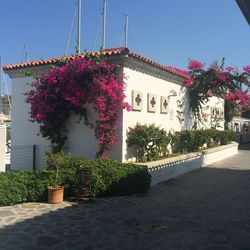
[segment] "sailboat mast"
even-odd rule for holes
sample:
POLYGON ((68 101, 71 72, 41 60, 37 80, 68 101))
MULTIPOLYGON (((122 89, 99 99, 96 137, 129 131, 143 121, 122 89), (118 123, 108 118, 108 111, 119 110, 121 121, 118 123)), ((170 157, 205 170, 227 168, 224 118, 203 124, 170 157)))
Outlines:
POLYGON ((26 42, 24 45, 25 55, 25 62, 28 62, 29 61, 28 54, 28 50, 26 42))
POLYGON ((128 47, 128 14, 126 14, 125 17, 125 47, 128 47))
POLYGON ((77 44, 76 53, 79 54, 80 54, 81 48, 81 0, 78 0, 78 25, 77 40, 77 44))
POLYGON ((106 31, 106 0, 103 0, 103 14, 102 12, 103 16, 103 27, 102 42, 102 49, 105 49, 106 31))

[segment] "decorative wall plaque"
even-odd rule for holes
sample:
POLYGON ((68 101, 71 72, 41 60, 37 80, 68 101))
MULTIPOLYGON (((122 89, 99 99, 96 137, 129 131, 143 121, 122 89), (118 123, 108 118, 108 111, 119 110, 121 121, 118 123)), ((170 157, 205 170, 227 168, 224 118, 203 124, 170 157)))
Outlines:
POLYGON ((141 111, 143 106, 142 105, 143 101, 142 103, 143 99, 142 93, 141 91, 137 91, 133 90, 132 93, 132 109, 136 111, 141 111))
POLYGON ((148 97, 148 112, 156 112, 157 110, 157 95, 151 94, 149 92, 148 97))
POLYGON ((165 114, 169 112, 169 97, 163 96, 161 96, 161 113, 165 113, 165 114))

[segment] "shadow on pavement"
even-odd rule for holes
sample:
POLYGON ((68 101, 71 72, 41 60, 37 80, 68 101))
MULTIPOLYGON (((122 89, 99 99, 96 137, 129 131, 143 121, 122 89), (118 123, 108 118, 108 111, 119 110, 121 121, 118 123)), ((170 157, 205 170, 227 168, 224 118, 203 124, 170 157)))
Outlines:
POLYGON ((240 144, 239 146, 239 150, 250 150, 250 143, 246 143, 248 144, 240 144))
POLYGON ((125 249, 226 249, 250 249, 250 170, 243 170, 208 168, 203 168, 155 186, 144 196, 118 197, 99 199, 95 202, 69 207, 52 212, 45 213, 41 216, 6 226, 0 230, 0 249, 23 249, 27 250, 34 249, 125 249))

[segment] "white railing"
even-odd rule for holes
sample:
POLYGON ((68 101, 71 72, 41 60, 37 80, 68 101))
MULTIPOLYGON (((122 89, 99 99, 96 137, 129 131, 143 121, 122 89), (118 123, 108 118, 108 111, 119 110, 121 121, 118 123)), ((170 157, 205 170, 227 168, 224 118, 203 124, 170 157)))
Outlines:
POLYGON ((17 171, 30 169, 34 169, 35 167, 35 151, 36 149, 34 145, 22 145, 20 146, 12 146, 11 149, 11 165, 10 169, 13 170, 17 171))

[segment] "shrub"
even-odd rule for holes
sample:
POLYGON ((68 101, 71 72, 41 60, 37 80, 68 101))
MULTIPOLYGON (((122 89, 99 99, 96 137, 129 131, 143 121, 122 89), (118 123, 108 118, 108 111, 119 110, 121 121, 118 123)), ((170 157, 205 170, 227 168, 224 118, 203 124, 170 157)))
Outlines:
POLYGON ((27 195, 26 200, 29 201, 45 201, 47 198, 47 186, 51 185, 53 182, 53 176, 54 172, 50 171, 34 171, 30 170, 32 171, 25 171, 17 173, 15 174, 20 174, 24 175, 27 181, 26 185, 27 191, 27 195))
POLYGON ((212 147, 217 146, 220 144, 220 133, 223 131, 219 131, 214 129, 210 129, 209 131, 208 129, 209 138, 208 147, 212 147))
MULTIPOLYGON (((70 155, 56 154, 56 157, 62 158, 61 163, 62 163, 61 168, 62 173, 65 171, 75 173, 75 171, 80 165, 89 167, 91 171, 91 194, 94 196, 119 195, 129 195, 135 193, 144 193, 150 188, 151 178, 150 174, 144 168, 134 164, 124 164, 114 160, 106 159, 107 160, 101 159, 91 160, 80 157, 74 157, 70 155)), ((74 186, 74 179, 69 179, 66 183, 71 183, 70 187, 74 186)), ((50 161, 47 161, 49 169, 53 167, 50 161)), ((72 192, 73 188, 69 191, 72 192)), ((65 178, 61 179, 65 181, 65 178)))
POLYGON ((26 179, 24 174, 20 173, 8 172, 10 173, 0 173, 0 205, 10 205, 24 201, 26 201, 27 197, 27 179, 26 179))
POLYGON ((229 143, 235 139, 235 135, 234 131, 228 130, 224 130, 226 131, 221 131, 220 142, 221 145, 225 145, 229 143))
POLYGON ((184 130, 180 132, 176 132, 172 137, 172 141, 173 151, 176 152, 184 153, 197 151, 203 147, 205 145, 204 144, 208 143, 209 139, 209 135, 207 130, 193 130, 195 131, 189 130, 184 130))
POLYGON ((193 131, 188 130, 184 130, 178 134, 178 141, 179 139, 178 145, 179 151, 183 153, 188 152, 193 152, 194 150, 194 135, 193 131))
POLYGON ((169 152, 168 149, 171 144, 172 153, 186 153, 198 151, 205 147, 211 147, 228 144, 229 142, 234 140, 234 132, 229 130, 223 131, 219 131, 215 129, 211 129, 189 130, 178 131, 174 133, 167 133, 163 130, 153 124, 151 125, 142 125, 138 124, 133 128, 129 128, 127 143, 129 147, 135 144, 136 148, 135 156, 137 161, 149 161, 156 160, 164 156, 169 152))
POLYGON ((179 132, 175 132, 172 136, 171 144, 174 152, 178 152, 182 153, 191 152, 197 151, 201 149, 202 149, 206 144, 208 148, 220 145, 225 145, 229 143, 234 140, 234 132, 229 130, 224 131, 220 131, 213 129, 208 129, 204 130, 186 130, 179 132))
MULTIPOLYGON (((47 200, 47 186, 53 183, 55 171, 47 170, 40 171, 30 171, 14 172, 0 173, 0 205, 11 205, 22 202, 30 201, 43 201, 47 200)), ((66 194, 70 193, 67 191, 71 191, 70 186, 72 185, 72 181, 70 184, 69 180, 73 172, 68 171, 62 175, 60 181, 66 185, 66 194)))
MULTIPOLYGON (((138 193, 144 193, 150 188, 151 178, 150 174, 142 167, 132 164, 123 164, 113 160, 89 160, 79 157, 73 157, 69 155, 58 154, 54 157, 60 157, 61 166, 57 182, 64 186, 65 190, 65 198, 74 195, 75 183, 75 171, 77 167, 81 165, 90 167, 91 171, 91 195, 96 196, 127 195, 138 193)), ((47 186, 53 184, 56 172, 53 167, 51 162, 48 159, 48 168, 40 171, 30 171, 14 172, 0 173, 0 205, 12 205, 18 203, 29 201, 47 201, 47 186)))
POLYGON ((192 131, 194 132, 194 151, 196 151, 202 148, 203 146, 204 148, 204 145, 208 143, 210 139, 209 132, 208 130, 204 130, 200 129, 202 130, 196 130, 192 131))
POLYGON ((162 156, 165 156, 168 152, 168 146, 170 142, 170 137, 167 136, 166 131, 157 127, 153 124, 149 125, 142 125, 138 124, 133 128, 129 128, 128 136, 127 141, 128 147, 135 145, 137 150, 135 155, 137 159, 137 161, 150 161, 155 160, 162 156))

